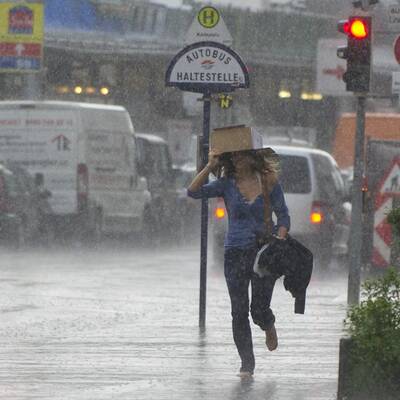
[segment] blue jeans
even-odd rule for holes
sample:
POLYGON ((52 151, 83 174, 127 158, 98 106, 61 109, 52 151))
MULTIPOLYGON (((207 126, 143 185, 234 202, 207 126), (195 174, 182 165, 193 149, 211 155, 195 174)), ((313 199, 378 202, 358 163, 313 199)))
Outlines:
POLYGON ((242 363, 241 367, 241 371, 254 372, 255 364, 251 330, 249 320, 249 284, 251 283, 252 292, 250 309, 253 322, 259 326, 262 330, 266 330, 274 324, 275 318, 270 306, 273 290, 277 276, 273 275, 267 275, 261 278, 253 272, 253 265, 258 249, 255 245, 254 247, 245 248, 238 248, 234 247, 225 249, 224 268, 224 272, 231 302, 232 326, 234 340, 242 363))

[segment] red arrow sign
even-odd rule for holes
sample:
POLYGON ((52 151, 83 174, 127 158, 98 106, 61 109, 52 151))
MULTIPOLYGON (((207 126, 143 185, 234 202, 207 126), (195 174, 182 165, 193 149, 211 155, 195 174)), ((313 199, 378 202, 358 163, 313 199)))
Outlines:
POLYGON ((25 43, 8 43, 2 42, 4 43, 0 43, 0 56, 23 57, 41 57, 42 52, 42 48, 41 44, 25 43))
POLYGON ((327 68, 323 70, 323 74, 335 76, 338 80, 342 80, 343 76, 346 71, 341 65, 339 65, 335 68, 327 68))

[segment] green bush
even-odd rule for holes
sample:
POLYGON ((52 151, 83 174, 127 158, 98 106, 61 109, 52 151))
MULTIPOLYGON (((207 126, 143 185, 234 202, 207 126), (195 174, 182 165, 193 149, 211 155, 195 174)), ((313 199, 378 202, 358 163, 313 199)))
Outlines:
POLYGON ((387 220, 389 224, 391 224, 393 231, 394 235, 398 238, 400 237, 400 207, 396 208, 394 208, 388 213, 387 220))
POLYGON ((345 323, 353 344, 350 359, 350 391, 354 398, 358 398, 378 400, 398 400, 400 396, 400 274, 394 268, 390 268, 382 277, 372 280, 367 280, 363 285, 363 301, 349 310, 345 323))
POLYGON ((392 254, 391 257, 392 265, 400 269, 400 207, 397 208, 393 208, 388 214, 387 219, 388 223, 392 226, 393 237, 393 241, 391 247, 392 254))

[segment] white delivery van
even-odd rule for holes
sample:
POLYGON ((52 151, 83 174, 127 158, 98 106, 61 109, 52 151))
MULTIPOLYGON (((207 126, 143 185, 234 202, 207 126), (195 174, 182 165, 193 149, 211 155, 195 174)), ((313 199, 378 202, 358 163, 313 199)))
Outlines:
POLYGON ((51 219, 58 225, 65 223, 71 224, 87 237, 95 237, 102 233, 127 233, 142 230, 146 208, 150 201, 150 195, 145 178, 139 177, 136 170, 136 159, 135 142, 131 140, 134 130, 128 113, 123 107, 96 104, 50 101, 2 101, 0 105, 0 161, 16 163, 24 167, 33 174, 40 173, 44 175, 44 185, 51 193, 50 202, 52 210, 51 219))

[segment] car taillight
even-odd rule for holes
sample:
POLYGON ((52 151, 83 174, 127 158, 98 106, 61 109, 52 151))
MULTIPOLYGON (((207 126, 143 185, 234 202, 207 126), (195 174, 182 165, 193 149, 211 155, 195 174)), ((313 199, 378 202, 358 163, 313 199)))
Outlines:
POLYGON ((317 225, 321 224, 324 220, 324 214, 322 208, 322 204, 319 202, 313 202, 312 204, 310 216, 310 220, 311 224, 316 225, 317 225))
POLYGON ((8 213, 9 209, 6 197, 5 188, 5 184, 4 177, 0 175, 0 212, 8 213))
POLYGON ((78 210, 81 211, 85 210, 87 208, 89 184, 88 179, 88 169, 86 164, 78 164, 77 171, 77 194, 78 206, 78 210))
POLYGON ((223 199, 218 199, 216 207, 214 211, 214 215, 216 219, 221 219, 225 218, 226 214, 226 211, 224 201, 223 199))

